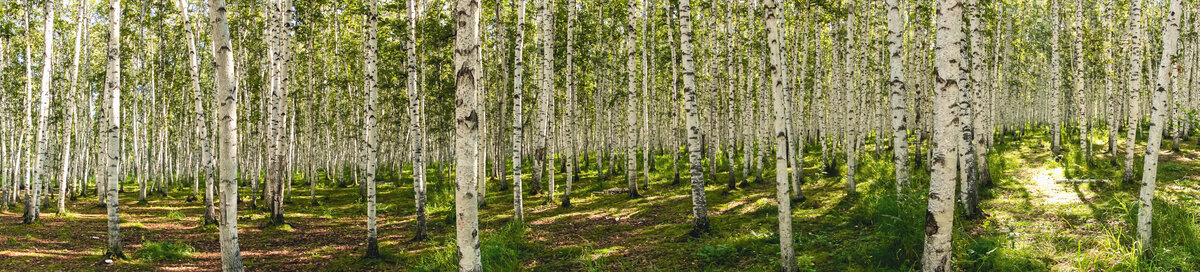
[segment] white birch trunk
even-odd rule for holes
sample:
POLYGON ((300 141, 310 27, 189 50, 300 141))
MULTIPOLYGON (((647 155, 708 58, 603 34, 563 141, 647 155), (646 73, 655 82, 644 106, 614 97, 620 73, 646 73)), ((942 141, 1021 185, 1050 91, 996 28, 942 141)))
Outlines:
POLYGON ((480 78, 476 73, 480 73, 481 46, 479 33, 480 5, 479 0, 457 0, 455 14, 457 25, 454 55, 456 82, 455 115, 455 151, 456 237, 460 271, 478 272, 483 270, 480 251, 478 211, 475 158, 479 149, 479 127, 476 96, 480 84, 476 81, 480 78))
POLYGON ((366 93, 364 104, 363 124, 364 130, 364 146, 363 155, 367 200, 367 240, 366 258, 379 258, 378 241, 378 234, 376 222, 376 168, 378 163, 377 152, 378 141, 377 136, 376 120, 377 80, 377 37, 378 5, 376 0, 367 0, 367 5, 364 59, 364 86, 366 93))
POLYGON ((236 87, 234 65, 225 0, 209 0, 209 13, 214 59, 216 98, 219 107, 218 134, 221 141, 219 152, 221 208, 219 223, 219 234, 221 253, 222 271, 243 271, 237 235, 237 204, 238 150, 239 143, 237 110, 238 102, 234 96, 236 87))
POLYGON ((522 168, 522 151, 523 147, 522 143, 524 135, 523 110, 522 102, 524 90, 523 85, 523 76, 524 62, 523 57, 524 45, 525 14, 527 0, 515 0, 518 2, 517 15, 516 43, 515 46, 513 74, 514 79, 513 86, 513 116, 512 118, 513 126, 512 152, 514 209, 515 217, 518 222, 524 222, 523 201, 522 168))
POLYGON ((1181 0, 1171 0, 1169 6, 1169 10, 1164 17, 1163 42, 1163 49, 1156 75, 1156 85, 1152 95, 1152 100, 1150 125, 1146 151, 1144 160, 1143 175, 1139 193, 1139 207, 1137 223, 1137 228, 1139 236, 1140 249, 1146 252, 1151 246, 1151 227, 1153 202, 1160 147, 1163 135, 1165 114, 1168 109, 1166 104, 1168 95, 1167 90, 1176 67, 1174 62, 1178 51, 1178 44, 1180 29, 1181 0))
POLYGON ((774 140, 776 147, 776 199, 778 203, 778 224, 782 270, 790 272, 796 270, 795 253, 793 247, 791 203, 789 188, 787 146, 788 141, 786 132, 787 120, 787 114, 784 103, 788 103, 784 93, 784 80, 789 79, 780 44, 782 35, 776 12, 777 5, 775 0, 764 0, 766 27, 769 51, 771 84, 774 115, 774 140))
MULTIPOLYGON (((43 32, 44 38, 44 54, 41 78, 41 92, 39 96, 39 118, 37 130, 37 151, 34 165, 32 169, 34 172, 31 187, 29 187, 30 195, 26 200, 26 208, 23 223, 35 223, 40 217, 41 195, 44 179, 47 183, 50 176, 49 165, 46 161, 48 157, 48 127, 49 107, 52 99, 50 91, 54 60, 53 42, 54 34, 53 30, 55 15, 54 1, 45 1, 45 9, 46 13, 43 32)), ((25 107, 31 108, 32 104, 25 107)))
POLYGON ((959 96, 961 82, 965 74, 964 53, 967 41, 962 28, 963 4, 958 0, 938 0, 937 35, 936 59, 937 75, 937 86, 934 98, 934 141, 942 143, 935 146, 925 227, 925 238, 922 265, 924 271, 951 271, 952 240, 954 212, 953 198, 955 189, 954 184, 956 173, 954 162, 957 161, 956 145, 943 143, 955 143, 955 132, 961 128, 956 116, 959 109, 956 101, 959 96))
POLYGON ((107 138, 106 143, 105 177, 108 225, 108 242, 105 257, 115 259, 125 259, 122 249, 122 243, 119 228, 120 223, 118 201, 118 194, 121 163, 120 148, 121 104, 120 106, 121 82, 120 41, 121 37, 120 22, 122 10, 120 0, 109 1, 109 36, 106 60, 105 103, 103 111, 107 112, 107 118, 103 124, 103 135, 107 138))
POLYGON ((899 0, 887 0, 887 26, 889 73, 890 78, 888 82, 890 86, 891 115, 893 134, 893 159, 895 164, 896 188, 898 194, 907 186, 909 179, 907 127, 906 83, 902 65, 903 43, 901 35, 904 31, 905 23, 901 18, 900 13, 899 0))
POLYGON ((696 235, 711 232, 706 206, 705 183, 703 175, 700 140, 699 115, 695 77, 695 66, 693 58, 691 10, 689 0, 679 0, 679 11, 681 66, 683 73, 683 83, 686 107, 687 141, 687 147, 689 158, 691 184, 693 227, 692 233, 696 235))

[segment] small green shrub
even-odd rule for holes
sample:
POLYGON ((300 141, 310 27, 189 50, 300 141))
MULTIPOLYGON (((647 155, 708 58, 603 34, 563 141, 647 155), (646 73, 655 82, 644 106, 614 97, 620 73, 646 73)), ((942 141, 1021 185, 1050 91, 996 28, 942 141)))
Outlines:
POLYGON ((158 242, 160 243, 146 241, 143 247, 134 252, 137 258, 149 261, 170 261, 181 260, 190 258, 195 249, 187 244, 181 243, 177 244, 169 242, 158 242))
POLYGON ((166 218, 168 219, 177 220, 183 220, 187 216, 177 211, 171 211, 171 212, 167 214, 166 218))
POLYGON ((735 263, 737 259, 735 257, 745 252, 744 248, 727 247, 723 245, 718 246, 706 246, 693 255, 695 255, 701 258, 704 263, 710 265, 729 265, 735 263))

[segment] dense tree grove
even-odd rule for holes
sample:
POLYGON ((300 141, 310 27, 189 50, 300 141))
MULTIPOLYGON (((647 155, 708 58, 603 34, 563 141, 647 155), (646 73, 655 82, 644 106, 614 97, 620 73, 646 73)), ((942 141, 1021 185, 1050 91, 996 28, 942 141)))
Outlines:
MULTIPOLYGON (((997 263, 1041 263, 1044 270, 1113 266, 1116 270, 1199 269, 1200 247, 1199 234, 1197 216, 1181 206, 1194 206, 1200 172, 1190 165, 1200 140, 1200 2, 1189 0, 794 0, 305 0, 17 0, 0 2, 0 191, 0 213, 19 212, 23 229, 62 228, 66 217, 98 218, 108 227, 90 232, 108 265, 119 265, 150 247, 153 233, 131 223, 127 209, 164 206, 163 211, 198 220, 189 250, 215 253, 220 263, 201 263, 195 270, 298 270, 250 259, 286 252, 241 249, 274 233, 299 236, 338 231, 319 222, 352 213, 355 243, 326 250, 352 252, 371 264, 415 270, 590 270, 736 270, 768 267, 785 271, 907 269, 930 271, 1003 270, 997 263), (1130 265, 1081 253, 1069 259, 1018 255, 1013 218, 999 211, 1054 192, 1093 210, 1094 220, 1063 217, 1064 224, 1104 225, 1088 233, 1115 236, 1107 243, 1070 241, 1072 248, 1106 247, 1133 260, 1130 265), (641 244, 608 245, 604 250, 623 252, 600 265, 587 237, 571 231, 609 224, 628 224, 611 235, 709 244, 681 250, 685 266, 659 267, 652 261, 619 261, 645 252, 641 244), (540 245, 556 250, 582 242, 577 265, 555 267, 520 253, 540 245), (861 243, 870 257, 862 260, 821 251, 861 243), (514 231, 545 231, 537 239, 518 235, 517 250, 494 242, 514 231), (861 235, 824 236, 822 228, 862 229, 861 235), (993 223, 1007 227, 1004 240, 984 235, 993 223), (568 221, 565 231, 536 228, 568 221), (1000 202, 1015 194, 1024 194, 1025 202, 1000 202), (424 253, 449 257, 413 261, 424 253)), ((55 257, 12 253, 21 229, 0 228, 0 256, 55 257)), ((342 263, 313 257, 304 263, 342 263)), ((0 271, 19 268, 0 260, 0 271)))

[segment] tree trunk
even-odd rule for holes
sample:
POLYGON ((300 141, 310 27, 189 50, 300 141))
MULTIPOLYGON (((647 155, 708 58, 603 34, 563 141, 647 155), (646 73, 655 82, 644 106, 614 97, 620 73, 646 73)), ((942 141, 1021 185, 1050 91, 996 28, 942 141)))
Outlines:
MULTIPOLYGON (((960 95, 960 86, 965 72, 963 51, 966 41, 962 27, 963 5, 957 0, 938 0, 937 35, 937 86, 934 98, 934 142, 947 143, 955 143, 955 132, 961 128, 955 116, 960 109, 955 101, 960 95)), ((922 265, 924 271, 951 271, 951 247, 954 213, 953 197, 956 172, 954 162, 957 161, 954 144, 936 144, 934 154, 925 227, 925 238, 922 265)))
POLYGON ((1139 207, 1137 223, 1137 228, 1139 236, 1140 248, 1144 253, 1151 248, 1151 227, 1153 202, 1160 147, 1163 135, 1165 114, 1168 109, 1166 103, 1168 94, 1167 90, 1176 67, 1174 62, 1178 51, 1178 43, 1180 32, 1180 26, 1181 0, 1170 1, 1169 10, 1164 18, 1163 40, 1163 49, 1156 75, 1156 84, 1152 97, 1151 115, 1147 147, 1144 160, 1143 175, 1139 195, 1139 207))
POLYGON ((416 0, 407 0, 408 31, 407 54, 407 94, 409 103, 410 121, 410 129, 413 136, 411 141, 413 156, 413 176, 416 211, 416 232, 412 240, 419 241, 427 239, 426 191, 426 174, 424 136, 423 126, 424 122, 424 114, 422 104, 424 95, 418 88, 416 49, 416 25, 417 15, 416 0))
MULTIPOLYGON (((539 80, 539 94, 537 98, 537 108, 536 133, 534 137, 534 162, 533 177, 535 185, 532 194, 537 195, 541 193, 543 178, 547 161, 547 136, 550 119, 549 112, 553 100, 552 95, 554 73, 553 72, 553 43, 554 31, 552 15, 553 3, 548 0, 541 0, 536 4, 540 14, 538 29, 542 48, 541 73, 539 80)), ((553 191, 553 187, 548 189, 553 191)))
MULTIPOLYGON (((55 16, 55 7, 54 1, 45 1, 45 8, 46 14, 43 32, 44 36, 44 54, 41 79, 41 93, 39 97, 39 115, 37 141, 37 150, 33 172, 32 185, 29 189, 30 195, 26 200, 26 207, 23 222, 28 224, 36 222, 40 218, 41 194, 43 180, 48 180, 52 175, 49 170, 49 165, 46 161, 48 157, 48 127, 49 107, 52 99, 50 90, 54 61, 54 33, 53 29, 55 16)), ((33 107, 29 104, 26 108, 33 107)))
POLYGON ((902 35, 906 23, 901 18, 900 13, 899 0, 887 0, 887 10, 889 77, 892 121, 893 137, 893 151, 897 191, 898 195, 906 187, 909 181, 907 126, 906 84, 902 64, 903 46, 902 35))
POLYGON ((626 130, 627 136, 625 140, 626 144, 626 175, 628 186, 628 194, 629 198, 637 198, 641 197, 637 187, 638 171, 636 160, 638 150, 637 146, 636 121, 637 123, 636 109, 637 101, 636 76, 637 72, 635 58, 637 53, 635 39, 636 35, 635 24, 636 10, 637 0, 630 0, 627 4, 627 22, 625 29, 626 79, 627 90, 626 109, 626 130))
POLYGON ((234 66, 228 25, 226 4, 224 0, 209 0, 209 16, 211 24, 211 37, 214 49, 216 99, 218 100, 220 117, 218 124, 221 146, 219 150, 221 203, 219 235, 221 252, 222 271, 243 271, 237 236, 237 197, 238 157, 238 122, 237 109, 238 103, 234 96, 235 87, 234 66))
POLYGON ((122 250, 122 243, 119 228, 120 221, 118 207, 118 192, 121 163, 120 150, 120 116, 121 75, 120 50, 120 22, 122 10, 120 0, 109 1, 109 37, 106 61, 105 106, 103 111, 107 112, 107 118, 103 124, 104 132, 106 139, 106 167, 105 176, 108 224, 108 244, 104 258, 121 259, 126 258, 122 250))
POLYGON ((526 0, 515 0, 518 2, 517 17, 516 43, 514 48, 513 87, 513 137, 512 142, 513 186, 514 208, 515 217, 518 222, 524 222, 523 201, 522 166, 522 143, 524 135, 523 110, 522 104, 524 89, 522 85, 524 64, 523 60, 526 5, 526 0))
POLYGON ((709 225, 705 192, 705 182, 702 171, 701 153, 698 109, 696 96, 695 67, 693 57, 691 10, 689 0, 679 0, 679 11, 681 66, 683 73, 683 83, 686 107, 687 143, 689 158, 691 185, 693 225, 692 235, 698 235, 711 232, 709 225))
POLYGON ((784 93, 784 80, 789 79, 780 44, 782 36, 776 12, 777 5, 775 0, 764 0, 766 27, 769 49, 771 85, 774 114, 774 127, 776 151, 776 199, 778 203, 778 224, 782 270, 790 272, 796 270, 795 253, 793 247, 790 184, 788 176, 787 139, 786 129, 787 123, 787 114, 783 103, 788 103, 784 93))
POLYGON ((364 59, 364 87, 366 92, 363 119, 364 135, 364 143, 363 158, 365 173, 365 180, 367 195, 367 240, 366 258, 380 258, 378 246, 378 233, 376 223, 376 186, 375 182, 377 163, 378 165, 377 150, 378 140, 376 134, 376 114, 375 110, 377 97, 377 71, 376 67, 377 59, 377 37, 378 5, 376 0, 367 0, 367 5, 364 59))
POLYGON ((1128 104, 1125 158, 1123 174, 1123 182, 1127 184, 1134 183, 1134 162, 1137 136, 1137 131, 1140 126, 1140 100, 1142 73, 1142 60, 1141 56, 1142 48, 1142 28, 1141 24, 1142 14, 1142 0, 1130 0, 1129 17, 1129 49, 1128 53, 1129 61, 1127 84, 1128 97, 1128 104))
POLYGON ((567 41, 566 46, 567 50, 566 61, 566 87, 567 85, 564 115, 563 117, 566 122, 563 133, 567 140, 566 149, 567 153, 566 158, 566 185, 564 193, 562 197, 562 207, 571 207, 571 202, 572 186, 575 179, 575 159, 576 153, 577 137, 574 133, 576 108, 575 103, 575 94, 576 84, 575 80, 574 49, 574 22, 576 18, 576 7, 575 0, 567 0, 568 17, 567 18, 567 41))
POLYGON ((470 272, 482 271, 482 265, 478 233, 479 225, 476 195, 475 158, 478 152, 479 144, 478 119, 476 95, 479 86, 477 73, 483 69, 480 65, 481 47, 479 32, 479 0, 457 0, 455 15, 457 22, 454 59, 456 80, 455 117, 455 142, 456 191, 456 227, 459 263, 459 271, 470 272))
POLYGON ((1052 17, 1051 60, 1051 85, 1049 89, 1051 93, 1050 106, 1052 112, 1050 121, 1052 138, 1052 151, 1057 161, 1061 153, 1061 122, 1059 97, 1061 93, 1060 89, 1061 85, 1059 81, 1060 80, 1059 33, 1061 26, 1059 12, 1059 0, 1050 0, 1052 5, 1050 17, 1052 17))

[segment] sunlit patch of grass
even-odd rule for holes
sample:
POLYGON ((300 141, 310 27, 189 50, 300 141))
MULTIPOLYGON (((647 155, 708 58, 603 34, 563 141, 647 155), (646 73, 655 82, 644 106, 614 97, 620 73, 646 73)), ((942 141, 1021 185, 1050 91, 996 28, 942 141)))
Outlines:
POLYGON ((120 228, 124 229, 129 228, 148 229, 145 225, 140 222, 125 222, 120 224, 120 228))
POLYGON ((171 261, 187 259, 191 257, 195 249, 189 245, 181 242, 172 243, 170 242, 154 242, 146 241, 145 244, 134 253, 136 258, 149 261, 171 261))
POLYGON ((166 218, 172 220, 180 221, 187 217, 187 216, 177 211, 172 211, 166 215, 166 218))

